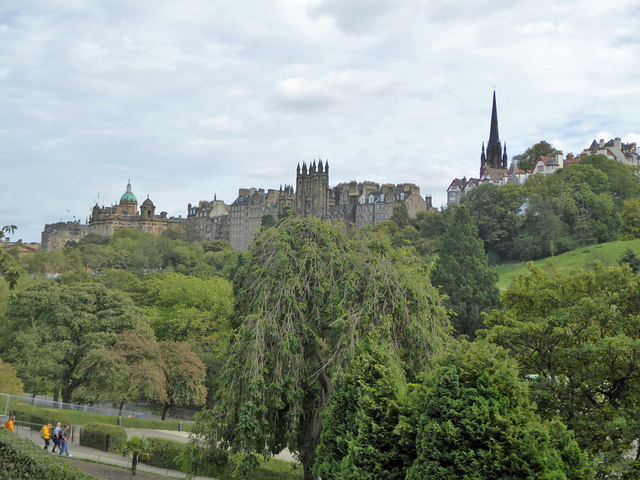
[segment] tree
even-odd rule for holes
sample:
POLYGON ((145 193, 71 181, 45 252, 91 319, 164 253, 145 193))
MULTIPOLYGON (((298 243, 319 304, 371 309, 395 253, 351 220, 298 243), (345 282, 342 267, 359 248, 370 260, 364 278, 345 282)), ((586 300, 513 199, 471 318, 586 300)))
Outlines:
POLYGON ((401 201, 401 202, 394 206, 392 214, 390 220, 396 223, 400 229, 404 228, 405 226, 409 225, 410 220, 408 210, 405 201, 401 201))
POLYGON ((15 395, 22 396, 24 392, 24 387, 23 383, 17 375, 16 369, 11 364, 3 362, 0 358, 0 392, 11 395, 15 395))
POLYGON ((558 417, 575 432, 578 443, 596 459, 601 474, 625 470, 629 462, 639 464, 638 460, 629 459, 626 455, 639 435, 640 401, 640 319, 637 314, 640 303, 640 279, 628 266, 612 267, 596 265, 592 268, 571 271, 566 275, 561 274, 550 263, 546 270, 530 265, 528 274, 516 277, 503 296, 504 309, 492 312, 486 319, 487 330, 481 334, 490 341, 508 349, 520 363, 522 374, 530 379, 533 399, 542 415, 549 419, 558 417))
POLYGON ((618 262, 619 265, 627 264, 631 268, 634 273, 638 273, 640 270, 640 258, 635 254, 631 248, 627 247, 618 262))
POLYGON ((126 402, 143 398, 156 403, 163 404, 167 402, 166 378, 164 373, 163 362, 159 346, 153 339, 130 333, 122 333, 117 336, 113 345, 92 350, 81 361, 79 375, 82 379, 82 386, 78 388, 78 395, 90 400, 109 401, 115 404, 119 404, 120 416, 126 402))
POLYGON ((10 335, 6 347, 6 359, 14 364, 28 391, 53 383, 56 391, 61 386, 63 401, 70 402, 74 391, 82 381, 77 372, 82 360, 91 350, 114 344, 118 333, 134 332, 150 339, 153 335, 146 319, 128 296, 121 292, 108 289, 102 285, 92 283, 64 285, 48 281, 22 291, 10 299, 6 315, 10 335))
MULTIPOLYGON (((15 287, 21 273, 21 269, 16 259, 12 256, 10 251, 6 245, 0 245, 0 275, 8 282, 11 289, 15 287)), ((12 233, 18 228, 14 225, 8 225, 0 228, 0 243, 4 239, 7 233, 12 233)))
POLYGON ((207 390, 204 384, 206 371, 205 366, 198 356, 191 351, 188 344, 167 340, 159 344, 166 386, 166 401, 163 407, 162 420, 165 420, 169 408, 177 405, 186 406, 199 406, 205 404, 207 390))
POLYGON ((152 449, 150 441, 144 437, 132 437, 124 443, 121 449, 121 454, 124 456, 132 455, 131 475, 136 475, 137 467, 139 458, 146 459, 150 458, 152 449))
POLYGON ((373 335, 362 346, 356 349, 355 357, 339 384, 323 418, 321 435, 316 455, 317 460, 313 468, 314 476, 326 480, 349 479, 403 479, 408 463, 408 456, 404 447, 402 435, 397 427, 404 408, 406 381, 401 367, 397 360, 390 355, 387 346, 379 343, 377 336, 373 335))
POLYGON ((586 456, 580 450, 571 433, 559 422, 542 422, 529 399, 526 385, 518 380, 516 363, 503 350, 482 342, 467 343, 462 341, 458 348, 440 360, 423 385, 423 396, 417 396, 419 417, 416 435, 416 458, 406 475, 406 480, 463 478, 470 480, 479 480, 492 478, 527 479, 564 479, 579 480, 593 478, 593 472, 586 456))
POLYGON ((640 238, 640 198, 631 198, 624 201, 621 216, 621 223, 619 232, 622 240, 631 240, 636 238, 640 238))
POLYGON ((214 408, 203 414, 196 430, 209 448, 228 447, 245 466, 255 465, 255 454, 275 453, 286 447, 295 452, 303 465, 305 479, 311 479, 322 414, 333 394, 335 377, 348 366, 353 348, 372 330, 379 330, 381 338, 406 366, 410 376, 420 369, 446 334, 447 321, 437 293, 428 280, 428 275, 413 257, 392 250, 385 241, 373 240, 367 243, 359 237, 350 238, 327 223, 308 217, 301 220, 287 218, 275 228, 263 231, 250 248, 235 278, 236 310, 232 325, 234 332, 222 374, 224 385, 214 408))
POLYGON ((521 169, 531 173, 539 157, 542 156, 548 156, 552 157, 556 155, 557 150, 553 145, 543 140, 531 146, 524 152, 512 157, 512 161, 516 163, 521 169))
POLYGON ((261 226, 266 228, 275 226, 276 224, 276 219, 273 214, 263 214, 261 222, 261 226))
POLYGON ((432 283, 441 287, 447 297, 443 303, 455 314, 452 321, 455 332, 473 337, 476 330, 482 326, 481 313, 497 307, 499 303, 499 292, 496 286, 497 275, 494 269, 489 266, 487 257, 484 251, 482 240, 478 239, 477 230, 466 207, 462 206, 452 206, 447 209, 445 220, 445 232, 440 241, 439 255, 434 264, 431 274, 432 283))

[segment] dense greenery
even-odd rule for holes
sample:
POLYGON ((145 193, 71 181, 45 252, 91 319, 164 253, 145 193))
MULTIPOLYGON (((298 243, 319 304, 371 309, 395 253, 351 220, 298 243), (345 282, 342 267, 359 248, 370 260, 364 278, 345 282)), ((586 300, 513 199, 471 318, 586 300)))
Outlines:
POLYGON ((4 480, 22 480, 27 479, 50 480, 96 480, 95 477, 85 474, 56 455, 52 455, 27 439, 23 439, 3 429, 0 429, 0 477, 4 480))
POLYGON ((533 399, 542 415, 550 419, 558 417, 574 430, 579 444, 593 456, 602 475, 613 472, 624 472, 633 468, 634 459, 627 455, 640 433, 640 322, 638 315, 640 303, 640 279, 629 266, 607 267, 597 264, 592 268, 573 271, 568 275, 562 275, 551 266, 547 270, 531 266, 529 274, 517 277, 503 296, 504 309, 491 313, 486 320, 487 329, 482 336, 510 350, 522 367, 522 373, 530 379, 533 399))
POLYGON ((310 478, 321 425, 321 415, 333 393, 335 378, 349 364, 354 346, 373 330, 378 330, 381 337, 406 365, 409 372, 414 374, 422 368, 446 332, 447 320, 437 294, 428 279, 428 271, 416 264, 412 256, 392 249, 388 243, 347 237, 344 233, 319 220, 308 218, 302 220, 290 219, 282 221, 277 229, 267 229, 255 240, 235 278, 236 311, 233 323, 234 333, 223 374, 225 381, 217 406, 201 418, 200 430, 212 446, 223 445, 240 455, 245 464, 253 464, 255 454, 277 453, 285 446, 297 452, 305 470, 305 478, 310 478))
POLYGON ((127 435, 124 427, 98 423, 89 423, 83 426, 80 438, 80 445, 105 451, 115 452, 119 452, 127 440, 127 435))

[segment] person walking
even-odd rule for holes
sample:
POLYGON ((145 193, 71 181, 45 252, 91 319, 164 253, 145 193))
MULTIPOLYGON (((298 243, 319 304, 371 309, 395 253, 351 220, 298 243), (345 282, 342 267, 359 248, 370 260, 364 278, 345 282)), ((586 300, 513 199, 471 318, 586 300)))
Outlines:
POLYGON ((60 452, 59 455, 62 455, 63 452, 66 453, 67 457, 73 456, 69 454, 68 449, 68 435, 69 425, 65 425, 63 429, 61 430, 59 438, 59 448, 60 452))
POLYGON ((52 426, 51 423, 48 423, 41 428, 42 436, 43 439, 45 444, 43 448, 45 449, 43 450, 48 450, 49 445, 50 445, 51 429, 52 426))
POLYGON ((13 433, 15 433, 15 415, 13 415, 9 417, 9 418, 5 423, 5 428, 13 433))
POLYGON ((60 450, 59 437, 61 430, 61 423, 57 421, 52 437, 53 443, 54 445, 51 451, 54 454, 57 447, 59 451, 60 450))

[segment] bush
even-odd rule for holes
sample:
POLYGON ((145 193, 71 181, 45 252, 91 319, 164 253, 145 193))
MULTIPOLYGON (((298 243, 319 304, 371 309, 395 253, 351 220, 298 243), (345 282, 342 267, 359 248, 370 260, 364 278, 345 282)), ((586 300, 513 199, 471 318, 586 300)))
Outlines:
POLYGON ((95 423, 89 423, 83 427, 80 439, 80 445, 105 451, 118 452, 127 439, 126 430, 122 427, 105 424, 95 423))
POLYGON ((175 460, 177 456, 181 454, 187 445, 181 442, 160 438, 149 438, 151 445, 151 455, 148 459, 142 460, 144 463, 158 467, 179 470, 179 466, 177 465, 175 460))
POLYGON ((96 480, 96 477, 85 474, 67 462, 35 445, 30 440, 22 439, 4 429, 0 429, 0 478, 7 480, 37 479, 42 480, 96 480))

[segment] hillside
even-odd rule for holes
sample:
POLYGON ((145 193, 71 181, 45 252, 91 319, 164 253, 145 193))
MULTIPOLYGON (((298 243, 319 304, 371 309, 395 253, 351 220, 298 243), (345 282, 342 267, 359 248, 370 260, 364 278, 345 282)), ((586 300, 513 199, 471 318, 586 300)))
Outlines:
MULTIPOLYGON (((640 239, 626 241, 616 241, 583 247, 563 254, 534 261, 534 265, 543 266, 547 261, 551 260, 555 263, 560 271, 583 267, 590 261, 595 260, 599 260, 606 264, 615 265, 623 254, 626 248, 630 248, 636 255, 640 255, 640 239)), ((505 291, 514 276, 525 272, 528 262, 509 262, 497 266, 499 275, 498 286, 501 291, 505 291)))

